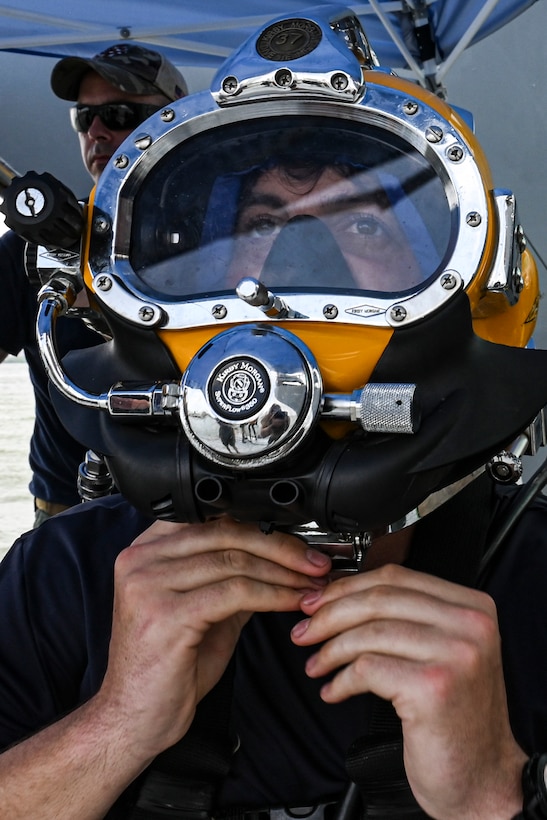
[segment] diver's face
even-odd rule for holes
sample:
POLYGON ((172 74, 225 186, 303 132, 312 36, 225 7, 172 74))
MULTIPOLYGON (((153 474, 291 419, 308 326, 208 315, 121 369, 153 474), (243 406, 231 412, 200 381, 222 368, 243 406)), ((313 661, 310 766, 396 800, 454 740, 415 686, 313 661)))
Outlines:
POLYGON ((328 167, 311 175, 287 172, 282 168, 276 167, 261 174, 243 197, 237 221, 235 250, 230 269, 230 284, 235 285, 244 275, 259 278, 266 259, 276 239, 289 220, 299 216, 316 217, 327 227, 338 244, 358 288, 385 291, 403 289, 419 282, 421 277, 417 262, 397 221, 389 202, 374 173, 369 171, 346 177, 336 168, 328 167))

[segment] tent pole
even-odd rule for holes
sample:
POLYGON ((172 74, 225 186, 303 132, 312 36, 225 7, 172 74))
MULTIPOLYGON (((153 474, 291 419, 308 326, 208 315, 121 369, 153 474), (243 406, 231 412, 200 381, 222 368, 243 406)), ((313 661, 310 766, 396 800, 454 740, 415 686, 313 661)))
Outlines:
POLYGON ((493 11, 498 4, 500 0, 487 0, 483 7, 465 33, 444 62, 440 65, 437 73, 439 80, 442 80, 452 66, 470 43, 485 21, 493 11))
POLYGON ((399 50, 422 84, 425 84, 425 74, 418 63, 408 49, 395 30, 386 14, 381 9, 377 0, 369 0, 370 4, 383 24, 386 30, 399 50))

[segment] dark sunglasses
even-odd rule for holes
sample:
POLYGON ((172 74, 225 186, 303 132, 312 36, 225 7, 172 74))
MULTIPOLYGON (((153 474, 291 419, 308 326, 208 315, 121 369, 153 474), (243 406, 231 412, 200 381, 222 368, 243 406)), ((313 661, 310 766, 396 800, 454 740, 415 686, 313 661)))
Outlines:
POLYGON ((157 105, 131 102, 109 103, 99 105, 92 105, 78 104, 70 109, 71 124, 75 131, 81 133, 87 133, 95 117, 99 117, 106 128, 112 131, 133 130, 146 119, 162 107, 157 105))

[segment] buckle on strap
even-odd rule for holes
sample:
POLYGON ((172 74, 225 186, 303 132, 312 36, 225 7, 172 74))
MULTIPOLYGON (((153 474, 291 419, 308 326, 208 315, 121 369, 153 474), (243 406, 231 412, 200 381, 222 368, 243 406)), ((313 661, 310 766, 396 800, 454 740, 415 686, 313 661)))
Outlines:
POLYGON ((337 805, 332 801, 331 803, 325 803, 310 807, 289 807, 282 809, 273 809, 269 811, 269 816, 270 820, 326 820, 330 817, 330 813, 325 811, 330 807, 337 805))
POLYGON ((339 804, 335 801, 331 801, 313 806, 276 808, 256 810, 241 810, 236 809, 216 814, 212 820, 331 820, 335 807, 339 804))

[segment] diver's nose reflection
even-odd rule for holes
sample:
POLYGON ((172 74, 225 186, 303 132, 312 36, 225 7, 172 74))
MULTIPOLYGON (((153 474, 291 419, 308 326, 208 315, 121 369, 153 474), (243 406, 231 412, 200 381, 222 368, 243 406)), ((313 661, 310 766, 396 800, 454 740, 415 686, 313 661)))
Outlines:
POLYGON ((319 219, 309 216, 297 216, 288 221, 276 237, 263 266, 261 278, 269 287, 295 287, 312 284, 327 287, 336 281, 338 287, 353 287, 354 283, 352 275, 338 244, 327 226, 319 219))

